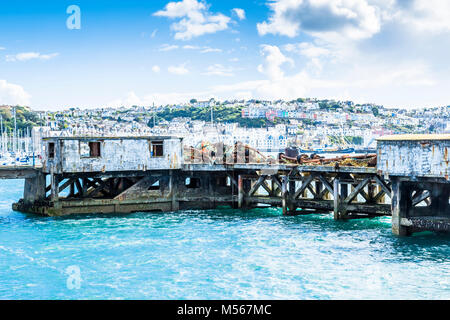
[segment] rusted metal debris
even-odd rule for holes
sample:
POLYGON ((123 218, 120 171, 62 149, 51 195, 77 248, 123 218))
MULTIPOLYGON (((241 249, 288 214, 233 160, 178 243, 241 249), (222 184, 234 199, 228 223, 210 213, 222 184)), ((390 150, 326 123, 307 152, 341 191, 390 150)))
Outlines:
MULTIPOLYGON (((276 159, 265 155, 258 150, 248 145, 241 142, 237 142, 233 145, 226 145, 222 143, 217 143, 213 144, 208 142, 202 142, 197 146, 184 147, 184 159, 186 163, 230 164, 237 163, 263 163, 272 164, 277 163, 276 159)), ((312 165, 346 166, 355 167, 375 167, 377 163, 377 154, 357 155, 347 155, 331 158, 327 158, 314 154, 310 155, 302 154, 295 157, 291 157, 281 152, 278 157, 278 163, 285 164, 312 165)))
POLYGON ((279 153, 279 161, 282 163, 292 164, 307 165, 320 165, 341 166, 364 167, 375 167, 377 163, 377 154, 357 155, 345 155, 338 157, 331 158, 327 158, 314 154, 310 155, 302 154, 296 157, 288 157, 283 153, 279 153))
POLYGON ((235 163, 274 163, 276 159, 266 156, 258 150, 248 145, 241 142, 237 142, 233 145, 228 145, 221 143, 217 143, 201 142, 198 146, 194 147, 194 146, 184 147, 184 159, 186 163, 232 164, 235 163))

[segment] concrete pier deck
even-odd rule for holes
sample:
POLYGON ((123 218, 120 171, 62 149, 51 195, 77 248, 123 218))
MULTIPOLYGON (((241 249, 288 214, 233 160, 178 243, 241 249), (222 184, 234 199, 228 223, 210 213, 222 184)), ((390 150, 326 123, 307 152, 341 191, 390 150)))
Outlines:
POLYGON ((365 167, 330 165, 304 165, 254 162, 244 154, 224 161, 190 161, 183 157, 182 139, 174 137, 121 137, 111 138, 93 137, 44 139, 45 154, 41 168, 22 167, 12 168, 0 168, 0 179, 25 179, 24 197, 12 207, 16 210, 51 216, 90 213, 125 213, 141 211, 174 211, 186 209, 210 209, 225 205, 235 208, 252 208, 260 206, 277 206, 282 208, 283 214, 290 215, 333 212, 335 219, 348 219, 392 216, 392 231, 398 235, 408 235, 418 231, 428 230, 441 232, 450 230, 450 189, 448 149, 450 145, 450 136, 398 136, 382 138, 378 142, 377 167, 365 167))

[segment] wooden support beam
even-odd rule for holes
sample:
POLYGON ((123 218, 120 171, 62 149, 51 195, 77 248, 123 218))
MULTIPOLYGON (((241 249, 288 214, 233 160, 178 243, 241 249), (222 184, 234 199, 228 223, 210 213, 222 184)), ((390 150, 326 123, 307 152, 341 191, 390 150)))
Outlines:
POLYGON ((278 176, 274 175, 273 174, 272 179, 276 185, 277 185, 280 190, 282 190, 282 183, 279 178, 278 176))
POLYGON ((75 184, 78 192, 78 196, 81 197, 83 197, 85 193, 84 194, 84 189, 81 184, 79 179, 77 177, 75 180, 75 184))
POLYGON ((324 178, 322 174, 321 173, 318 177, 319 179, 328 191, 329 193, 333 194, 334 192, 333 186, 324 178))
POLYGON ((267 184, 266 181, 263 181, 261 185, 266 191, 267 193, 268 191, 269 196, 272 192, 272 191, 267 184))
POLYGON ((229 173, 227 173, 227 175, 229 178, 232 185, 234 185, 234 186, 237 190, 238 186, 238 185, 233 175, 229 173))
POLYGON ((259 177, 257 181, 252 187, 249 192, 248 196, 253 196, 255 193, 259 188, 265 180, 267 176, 263 175, 259 177))
POLYGON ((383 198, 386 194, 384 190, 380 188, 381 190, 375 195, 374 200, 373 198, 374 203, 378 203, 383 200, 383 198))
POLYGON ((62 192, 63 191, 68 187, 75 181, 73 180, 75 179, 71 178, 66 181, 66 182, 59 186, 59 192, 62 192))
POLYGON ((369 197, 368 193, 366 193, 364 189, 365 188, 361 189, 359 193, 364 199, 367 203, 370 203, 371 202, 370 195, 369 197))
POLYGON ((288 176, 288 183, 289 187, 288 194, 288 214, 290 215, 294 215, 296 212, 297 207, 296 207, 294 195, 295 196, 296 181, 290 181, 290 176, 288 176))
POLYGON ((107 180, 96 179, 95 180, 97 181, 94 181, 99 183, 97 187, 86 196, 90 197, 93 197, 98 194, 98 193, 102 191, 102 190, 105 186, 107 182, 107 180), (102 181, 100 182, 98 182, 98 180, 102 181))
POLYGON ((314 175, 312 174, 311 174, 303 181, 301 187, 295 192, 294 199, 297 199, 307 188, 314 179, 314 175))
POLYGON ((275 181, 273 177, 271 177, 271 196, 276 197, 281 193, 281 189, 277 183, 275 181))
POLYGON ((378 175, 375 175, 374 178, 377 184, 381 187, 385 194, 392 198, 391 191, 391 189, 389 185, 384 182, 378 175))
POLYGON ((240 174, 238 177, 238 208, 242 208, 243 207, 244 197, 243 182, 243 178, 240 174))
POLYGON ((70 197, 74 197, 75 193, 75 185, 73 181, 70 185, 70 189, 69 194, 68 196, 70 197))
POLYGON ((350 194, 344 201, 345 203, 349 203, 353 201, 357 196, 357 195, 361 193, 366 185, 370 182, 370 178, 366 178, 358 184, 350 194))
POLYGON ((421 202, 425 200, 430 197, 430 192, 427 190, 421 190, 413 197, 412 201, 412 205, 415 206, 419 204, 421 202))
POLYGON ((282 189, 281 187, 282 193, 282 211, 283 215, 287 215, 288 213, 288 176, 283 176, 282 181, 282 189))
POLYGON ((307 186, 307 188, 311 193, 313 197, 313 198, 317 198, 318 194, 317 196, 316 192, 313 187, 311 183, 307 186))
MULTIPOLYGON (((333 195, 334 192, 333 187, 329 188, 325 187, 326 188, 323 188, 317 198, 319 199, 326 200, 325 198, 327 194, 333 195)), ((329 181, 330 186, 332 186, 334 185, 334 177, 331 181, 330 183, 329 181)))
POLYGON ((334 218, 335 220, 339 220, 341 218, 340 215, 340 205, 339 186, 340 184, 339 179, 337 176, 334 180, 333 193, 333 200, 334 218))

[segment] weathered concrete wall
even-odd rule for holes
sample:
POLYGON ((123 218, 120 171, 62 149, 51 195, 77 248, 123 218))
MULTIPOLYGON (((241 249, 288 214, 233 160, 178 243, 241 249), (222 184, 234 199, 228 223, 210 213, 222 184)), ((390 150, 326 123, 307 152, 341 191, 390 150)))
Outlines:
POLYGON ((31 179, 36 177, 39 172, 39 169, 35 169, 31 167, 17 166, 19 167, 2 167, 0 170, 0 179, 31 179))
POLYGON ((422 177, 444 178, 448 180, 450 172, 449 158, 450 144, 450 140, 386 140, 378 140, 378 152, 377 168, 380 174, 385 174, 397 176, 422 177))
POLYGON ((45 200, 46 193, 45 191, 46 187, 46 183, 45 176, 42 172, 38 172, 35 177, 31 178, 26 178, 24 188, 24 196, 23 198, 26 205, 33 205, 37 201, 41 201, 45 200))
POLYGON ((130 171, 142 171, 158 169, 176 169, 181 168, 182 162, 182 150, 181 139, 177 138, 154 139, 150 138, 127 138, 101 139, 90 138, 70 139, 49 138, 44 140, 47 152, 45 152, 43 162, 43 168, 44 172, 50 173, 53 166, 55 173, 105 172, 130 171), (92 157, 86 156, 86 147, 89 142, 100 142, 101 153, 100 157, 92 157), (151 141, 163 141, 163 146, 164 153, 162 157, 151 157, 150 148, 151 141), (55 156, 53 160, 48 158, 48 143, 55 143, 55 156))

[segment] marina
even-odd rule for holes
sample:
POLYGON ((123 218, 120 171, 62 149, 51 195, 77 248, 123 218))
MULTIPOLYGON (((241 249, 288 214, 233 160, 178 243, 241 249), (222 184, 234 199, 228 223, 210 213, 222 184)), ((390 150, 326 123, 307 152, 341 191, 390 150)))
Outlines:
POLYGON ((35 165, 38 157, 34 154, 31 131, 28 127, 22 130, 17 129, 16 113, 16 109, 13 107, 12 112, 14 127, 11 131, 4 127, 3 115, 0 115, 0 167, 35 165))

